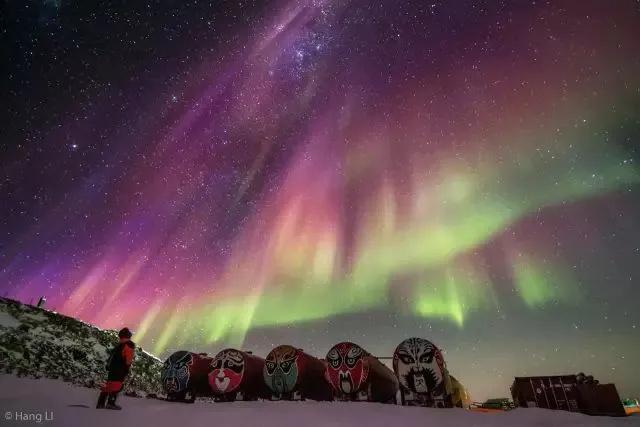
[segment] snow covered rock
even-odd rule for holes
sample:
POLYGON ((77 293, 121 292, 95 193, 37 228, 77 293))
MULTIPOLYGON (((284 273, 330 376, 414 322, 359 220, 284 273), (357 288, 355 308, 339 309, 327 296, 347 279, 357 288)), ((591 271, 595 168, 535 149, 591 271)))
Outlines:
MULTIPOLYGON (((103 330, 70 317, 5 298, 0 298, 0 371, 17 375, 38 378, 44 377, 62 380, 87 387, 96 388, 102 385, 106 375, 105 364, 109 350, 118 342, 117 331, 103 330)), ((135 361, 124 389, 125 393, 133 393, 140 395, 151 393, 161 393, 160 373, 163 362, 137 346, 135 361)))

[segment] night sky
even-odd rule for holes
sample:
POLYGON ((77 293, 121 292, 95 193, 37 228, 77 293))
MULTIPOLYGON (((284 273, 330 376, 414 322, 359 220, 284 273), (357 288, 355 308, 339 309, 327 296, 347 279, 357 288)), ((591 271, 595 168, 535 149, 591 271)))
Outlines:
POLYGON ((8 0, 0 14, 2 79, 0 91, 0 295, 30 303, 45 295, 49 308, 107 328, 132 327, 137 342, 162 357, 179 348, 211 352, 233 345, 263 356, 277 344, 293 344, 320 358, 339 340, 352 340, 377 356, 390 356, 398 343, 411 335, 429 339, 442 348, 450 371, 469 389, 474 400, 507 395, 514 376, 587 372, 603 382, 615 382, 622 396, 640 395, 640 147, 640 3, 632 0, 444 1, 303 0, 295 1, 130 1, 8 0))

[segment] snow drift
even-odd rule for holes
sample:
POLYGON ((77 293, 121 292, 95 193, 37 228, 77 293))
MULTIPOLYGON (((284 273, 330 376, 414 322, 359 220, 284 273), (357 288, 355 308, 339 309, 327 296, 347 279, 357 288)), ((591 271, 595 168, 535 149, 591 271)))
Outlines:
MULTIPOLYGON (((173 403, 153 399, 121 397, 118 402, 124 407, 122 411, 97 410, 93 408, 97 395, 94 390, 78 387, 56 380, 19 378, 8 375, 0 375, 0 408, 4 417, 28 416, 34 414, 49 415, 53 420, 40 423, 47 426, 75 427, 152 426, 156 427, 193 426, 251 426, 270 427, 329 426, 333 427, 352 426, 382 427, 411 425, 444 427, 481 426, 546 426, 619 427, 640 426, 640 417, 615 418, 595 417, 574 413, 531 408, 499 413, 479 413, 457 408, 449 409, 426 408, 362 402, 331 402, 297 401, 214 402, 201 400, 193 404, 173 403)), ((24 421, 11 420, 5 425, 26 425, 24 421)))

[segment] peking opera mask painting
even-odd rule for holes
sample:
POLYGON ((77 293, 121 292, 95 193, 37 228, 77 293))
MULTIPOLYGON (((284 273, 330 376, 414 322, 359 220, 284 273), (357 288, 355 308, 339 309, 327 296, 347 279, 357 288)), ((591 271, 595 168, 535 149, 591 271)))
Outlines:
POLYGON ((344 342, 336 345, 330 349, 326 357, 327 365, 327 377, 334 388, 338 391, 347 394, 355 393, 359 390, 362 384, 366 382, 368 374, 368 365, 364 358, 369 354, 359 346, 350 342, 344 342))
POLYGON ((161 376, 161 382, 166 393, 168 394, 181 392, 187 389, 188 384, 190 377, 190 369, 193 364, 193 354, 186 351, 179 351, 174 353, 165 361, 161 376))
POLYGON ((232 392, 240 386, 243 378, 245 363, 243 354, 239 351, 234 349, 226 349, 219 352, 212 361, 210 366, 211 370, 208 376, 209 384, 214 392, 220 394, 232 392))
POLYGON ((431 396, 442 396, 446 391, 446 383, 448 374, 444 360, 440 351, 435 345, 426 339, 418 338, 409 338, 400 343, 394 352, 393 363, 394 371, 399 380, 402 387, 414 393, 423 394, 431 394, 431 396))
POLYGON ((299 352, 296 348, 288 345, 282 345, 275 348, 267 355, 263 372, 265 382, 270 389, 275 393, 281 394, 293 392, 297 384, 300 367, 298 366, 299 352))

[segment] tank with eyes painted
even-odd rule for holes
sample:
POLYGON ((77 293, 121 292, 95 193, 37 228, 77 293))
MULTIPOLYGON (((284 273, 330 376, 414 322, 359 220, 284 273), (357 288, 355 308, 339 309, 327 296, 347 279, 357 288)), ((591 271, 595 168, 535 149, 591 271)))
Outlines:
POLYGON ((174 353, 168 357, 163 366, 161 374, 161 380, 163 388, 167 396, 168 401, 194 402, 197 396, 211 396, 212 394, 207 381, 207 376, 212 358, 205 353, 195 353, 182 350, 174 353))
POLYGON ((442 353, 438 347, 430 341, 422 338, 409 338, 398 344, 393 357, 393 368, 401 386, 401 400, 403 405, 434 407, 453 407, 453 384, 445 363, 442 353))
POLYGON ((230 348, 221 351, 212 359, 209 367, 208 380, 209 386, 216 397, 216 401, 255 400, 259 398, 265 399, 270 397, 270 393, 263 380, 262 375, 265 360, 248 352, 230 348))
POLYGON ((263 381, 271 391, 273 400, 303 400, 307 399, 318 400, 333 400, 333 391, 325 377, 325 362, 306 353, 301 349, 288 345, 280 345, 272 350, 266 357, 263 372, 263 381))
POLYGON ((392 371, 381 362, 358 345, 351 342, 342 342, 331 348, 327 354, 326 361, 326 376, 340 400, 359 400, 388 403, 395 403, 396 395, 399 387, 397 378, 392 371))

